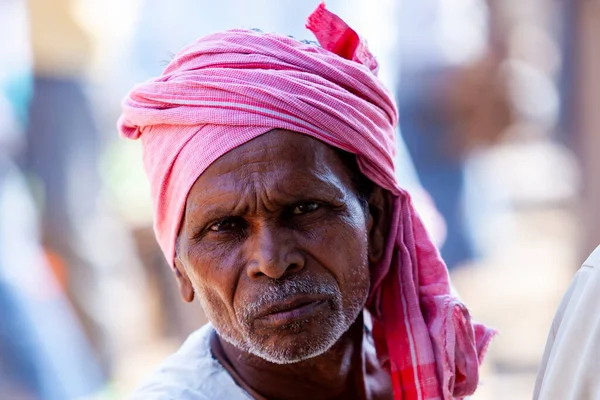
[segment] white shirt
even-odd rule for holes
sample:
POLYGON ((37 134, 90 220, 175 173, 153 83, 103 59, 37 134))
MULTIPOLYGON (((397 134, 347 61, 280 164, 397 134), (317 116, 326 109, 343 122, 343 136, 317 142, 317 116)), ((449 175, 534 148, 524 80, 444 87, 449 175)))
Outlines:
POLYGON ((534 400, 583 400, 600 399, 600 247, 598 247, 583 265, 576 275, 563 298, 555 317, 549 335, 541 366, 538 375, 534 396, 534 400))
POLYGON ((230 375, 220 363, 213 357, 210 347, 210 338, 213 328, 211 324, 207 324, 190 335, 178 351, 167 358, 130 398, 132 400, 245 400, 253 398, 236 384, 230 375))

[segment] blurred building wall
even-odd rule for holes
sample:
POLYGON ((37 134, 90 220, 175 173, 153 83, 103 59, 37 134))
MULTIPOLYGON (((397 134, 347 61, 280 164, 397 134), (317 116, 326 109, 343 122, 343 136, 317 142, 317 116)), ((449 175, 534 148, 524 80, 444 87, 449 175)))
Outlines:
POLYGON ((600 108, 600 1, 586 1, 580 0, 575 2, 577 10, 573 27, 576 31, 574 44, 577 44, 576 61, 574 72, 575 98, 571 105, 574 109, 575 119, 575 132, 583 169, 584 190, 583 197, 582 218, 584 234, 580 251, 584 254, 589 254, 600 242, 600 108))

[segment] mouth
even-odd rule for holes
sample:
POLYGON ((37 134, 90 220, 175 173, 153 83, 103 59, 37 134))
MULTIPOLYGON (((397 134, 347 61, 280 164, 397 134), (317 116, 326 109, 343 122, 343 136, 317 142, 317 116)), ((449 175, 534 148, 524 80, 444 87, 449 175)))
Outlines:
POLYGON ((297 297, 270 307, 259 315, 256 320, 267 325, 278 326, 291 323, 292 322, 309 318, 324 310, 328 307, 327 299, 322 297, 302 296, 304 297, 297 297))

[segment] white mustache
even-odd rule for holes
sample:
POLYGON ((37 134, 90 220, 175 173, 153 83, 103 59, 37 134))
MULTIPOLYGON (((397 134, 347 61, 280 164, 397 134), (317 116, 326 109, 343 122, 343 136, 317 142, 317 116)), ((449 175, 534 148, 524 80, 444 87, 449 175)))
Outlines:
POLYGON ((324 284, 321 282, 316 282, 311 278, 307 278, 281 281, 273 281, 274 283, 262 289, 259 297, 250 302, 247 302, 237 313, 241 323, 246 323, 259 314, 266 308, 271 306, 275 303, 281 303, 291 298, 301 295, 311 295, 331 297, 336 302, 341 301, 341 294, 336 286, 329 284, 324 284))

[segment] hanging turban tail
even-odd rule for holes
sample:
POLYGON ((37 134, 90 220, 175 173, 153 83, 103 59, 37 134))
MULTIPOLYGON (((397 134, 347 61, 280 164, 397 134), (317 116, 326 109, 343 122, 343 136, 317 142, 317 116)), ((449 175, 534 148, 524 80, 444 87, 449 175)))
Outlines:
POLYGON ((143 140, 145 168, 150 181, 155 217, 155 230, 159 245, 172 266, 176 240, 188 194, 195 181, 214 161, 231 150, 275 128, 302 133, 356 155, 360 169, 372 181, 393 195, 393 215, 385 255, 379 264, 372 266, 372 285, 367 307, 373 317, 373 334, 378 356, 391 375, 395 399, 458 399, 473 393, 477 387, 479 366, 494 331, 471 321, 467 308, 451 295, 447 270, 414 208, 409 195, 398 186, 394 173, 395 131, 397 120, 396 106, 389 92, 376 77, 377 63, 358 34, 321 4, 309 17, 306 26, 315 35, 321 46, 278 35, 246 30, 231 30, 205 36, 178 53, 161 76, 136 87, 124 101, 118 128, 126 138, 143 140))

